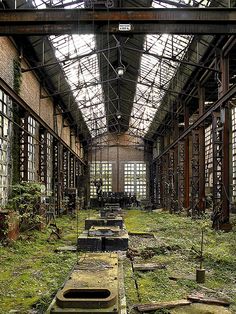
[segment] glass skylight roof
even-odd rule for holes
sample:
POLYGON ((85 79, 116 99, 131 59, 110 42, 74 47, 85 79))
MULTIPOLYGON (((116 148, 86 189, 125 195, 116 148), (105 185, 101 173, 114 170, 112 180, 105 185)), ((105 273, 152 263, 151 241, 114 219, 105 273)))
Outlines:
MULTIPOLYGON (((151 123, 153 118, 157 111, 163 97, 170 87, 169 84, 171 79, 175 74, 178 68, 179 62, 168 60, 162 57, 168 57, 170 58, 175 57, 179 60, 183 59, 184 56, 190 42, 191 42, 192 36, 186 35, 179 35, 164 34, 160 35, 146 35, 146 37, 143 49, 146 52, 142 55, 140 73, 139 75, 134 103, 130 121, 130 128, 135 128, 139 136, 144 136, 146 133, 151 123)), ((200 7, 209 5, 210 1, 209 0, 197 1, 180 0, 170 1, 154 1, 152 7, 156 8, 171 7, 175 7, 174 5, 170 5, 170 3, 174 3, 191 6, 200 3, 200 7)))
MULTIPOLYGON (((163 97, 170 87, 170 81, 177 71, 179 63, 167 59, 164 57, 175 57, 180 60, 184 57, 187 48, 192 38, 191 36, 163 34, 161 35, 146 35, 145 43, 143 48, 144 52, 141 59, 141 65, 139 72, 136 89, 136 93, 131 114, 129 127, 131 133, 135 133, 139 136, 144 136, 148 129, 159 107, 163 97)), ((61 61, 65 61, 62 64, 66 77, 70 85, 78 104, 78 107, 81 111, 90 131, 92 136, 96 136, 107 131, 107 123, 104 104, 104 96, 99 72, 98 57, 96 51, 94 35, 68 35, 64 36, 51 36, 50 39, 55 49, 56 57, 61 61)), ((156 8, 161 7, 192 6, 208 6, 211 0, 166 0, 164 1, 154 0, 152 6, 156 8)), ((84 8, 84 1, 75 1, 65 0, 61 1, 53 0, 48 1, 38 0, 34 0, 36 7, 41 8, 49 7, 84 8)))
POLYGON ((191 36, 181 36, 164 34, 162 35, 147 35, 144 46, 145 53, 142 55, 140 73, 139 75, 133 109, 131 114, 130 127, 139 126, 139 130, 138 132, 140 136, 144 136, 160 104, 161 100, 168 89, 170 80, 176 72, 177 68, 177 63, 173 61, 167 61, 161 57, 170 57, 177 56, 180 60, 184 55, 185 51, 191 39, 191 36))
MULTIPOLYGON (((95 37, 92 33, 91 35, 75 35, 49 36, 55 50, 56 57, 60 61, 66 61, 61 63, 65 74, 65 76, 70 85, 79 108, 83 115, 83 117, 90 131, 92 137, 99 135, 107 130, 105 113, 103 92, 100 77, 98 65, 98 57, 95 46, 95 37)), ((46 2, 42 0, 35 0, 34 2, 37 8, 43 9, 50 4, 50 6, 70 8, 84 8, 84 1, 75 1, 74 5, 71 0, 59 1, 51 1, 46 2)))
POLYGON ((56 56, 59 61, 73 59, 67 62, 63 66, 66 77, 73 91, 74 96, 83 115, 84 119, 87 124, 92 136, 97 135, 106 131, 106 120, 103 99, 103 95, 98 66, 98 59, 95 50, 95 44, 94 35, 69 35, 64 36, 51 36, 51 40, 56 52, 56 56))

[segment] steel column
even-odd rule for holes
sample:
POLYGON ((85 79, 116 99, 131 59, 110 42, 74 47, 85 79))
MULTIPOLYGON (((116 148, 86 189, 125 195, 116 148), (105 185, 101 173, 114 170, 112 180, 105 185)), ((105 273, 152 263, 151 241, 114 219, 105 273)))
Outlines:
POLYGON ((163 151, 158 157, 159 158, 165 154, 180 141, 182 140, 195 129, 201 125, 207 117, 211 116, 213 112, 217 110, 219 108, 226 102, 230 100, 236 93, 236 84, 234 84, 225 94, 212 105, 209 109, 205 111, 203 115, 200 117, 191 125, 185 130, 183 132, 177 139, 173 141, 173 143, 166 147, 163 151))
POLYGON ((175 156, 175 152, 174 150, 170 150, 169 153, 169 166, 168 170, 169 174, 168 173, 169 179, 168 177, 169 189, 170 207, 169 206, 170 213, 173 213, 177 211, 178 209, 176 194, 175 185, 175 168, 174 170, 175 163, 175 159, 174 161, 175 156))
MULTIPOLYGON (((229 188, 229 119, 229 105, 226 100, 222 105, 220 113, 214 113, 213 116, 213 186, 213 227, 216 229, 231 229, 231 226, 229 222, 230 211, 229 188)), ((229 62, 228 57, 222 57, 222 55, 220 59, 221 73, 222 73, 220 82, 221 82, 219 93, 219 97, 227 93, 229 89, 229 62)))
POLYGON ((200 179, 199 166, 200 161, 199 152, 199 131, 197 130, 193 130, 192 133, 192 161, 191 159, 192 165, 192 169, 191 190, 191 215, 194 219, 195 218, 200 216, 199 199, 200 192, 199 189, 199 183, 200 179))
MULTIPOLYGON (((205 211, 205 132, 204 121, 203 123, 199 128, 199 142, 200 146, 199 153, 199 214, 203 214, 205 211)), ((204 111, 205 103, 205 91, 204 87, 200 86, 198 86, 199 106, 199 116, 203 115, 204 111)))
MULTIPOLYGON (((184 204, 184 208, 189 208, 190 204, 189 195, 190 191, 189 187, 190 185, 190 181, 189 176, 190 178, 189 167, 189 136, 187 136, 184 141, 184 204)), ((186 130, 189 126, 189 108, 185 103, 184 110, 184 124, 186 130)))
POLYGON ((223 126, 220 117, 220 113, 213 112, 213 117, 212 123, 213 141, 213 214, 212 218, 213 222, 213 226, 215 229, 219 229, 222 222, 222 204, 223 182, 223 145, 223 126))
MULTIPOLYGON (((229 127, 230 107, 230 103, 225 102, 224 105, 222 112, 223 117, 224 121, 223 138, 223 180, 222 211, 222 217, 223 223, 229 223, 230 209, 230 202, 229 197, 230 193, 229 174, 230 169, 229 164, 230 161, 229 156, 229 148, 230 144, 229 135, 229 127)), ((227 92, 229 88, 229 58, 227 57, 222 57, 221 59, 222 81, 222 92, 223 94, 227 92)))
POLYGON ((161 167, 162 169, 161 160, 159 157, 157 160, 157 180, 156 184, 157 184, 156 188, 157 198, 157 205, 158 207, 162 207, 162 191, 161 186, 162 178, 162 174, 161 167))
POLYGON ((169 188, 168 165, 168 156, 167 154, 162 157, 162 182, 163 200, 163 206, 165 209, 169 209, 170 208, 169 195, 169 188))
POLYGON ((183 211, 184 206, 185 192, 185 179, 184 174, 185 154, 185 142, 183 141, 179 141, 178 144, 178 209, 179 211, 183 211))

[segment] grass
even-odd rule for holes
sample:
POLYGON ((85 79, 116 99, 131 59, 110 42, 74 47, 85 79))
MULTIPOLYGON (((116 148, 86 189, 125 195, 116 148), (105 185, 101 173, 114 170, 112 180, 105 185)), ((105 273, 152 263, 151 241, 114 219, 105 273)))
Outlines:
MULTIPOLYGON (((236 233, 235 227, 231 233, 215 232, 210 227, 210 221, 204 222, 163 212, 159 213, 136 210, 126 210, 125 215, 125 223, 128 231, 137 232, 154 232, 155 238, 130 237, 130 248, 145 252, 138 261, 145 262, 154 262, 165 264, 168 268, 151 272, 137 272, 133 273, 130 260, 126 258, 124 263, 126 298, 130 313, 135 313, 133 305, 139 303, 148 303, 152 301, 165 301, 181 299, 193 292, 201 292, 208 296, 221 297, 227 296, 233 303, 230 308, 232 313, 236 313, 236 288, 235 284, 236 276, 236 233), (199 263, 198 254, 201 239, 200 232, 202 224, 205 224, 204 247, 204 266, 206 270, 206 283, 201 285, 195 282, 195 270, 199 263), (174 276, 180 278, 174 281, 168 278, 174 276)), ((67 245, 74 245, 76 241, 76 219, 66 216, 57 219, 57 224, 62 230, 62 239, 58 240, 47 241, 51 230, 46 228, 43 232, 35 231, 21 235, 21 239, 7 247, 0 246, 0 313, 43 314, 50 303, 58 288, 62 285, 76 261, 76 254, 68 252, 58 253, 53 252, 57 247, 67 245)), ((213 313, 217 314, 217 310, 201 309, 193 307, 184 310, 166 311, 160 311, 155 313, 213 313)), ((94 213, 90 211, 79 211, 79 231, 84 230, 84 219, 94 213)))
MULTIPOLYGON (((189 217, 183 217, 176 215, 171 215, 166 212, 157 213, 153 212, 146 212, 135 210, 130 210, 126 212, 125 222, 128 231, 150 232, 154 232, 156 241, 150 241, 150 248, 155 254, 149 258, 143 259, 138 262, 156 262, 167 266, 167 270, 157 270, 153 272, 135 272, 134 276, 137 282, 140 298, 139 303, 149 303, 153 301, 170 301, 185 298, 189 294, 197 292, 203 293, 207 296, 218 297, 227 297, 233 302, 231 309, 232 313, 236 313, 236 288, 235 284, 236 272, 236 227, 231 233, 216 232, 211 229, 210 221, 191 220, 189 217), (199 255, 201 236, 201 227, 204 226, 204 266, 206 270, 206 281, 204 285, 200 285, 195 282, 195 270, 199 265, 199 255), (175 277, 180 278, 175 281, 169 279, 169 277, 175 277)), ((131 236, 130 243, 131 249, 145 250, 141 238, 137 241, 133 241, 131 236)), ((133 304, 137 303, 137 297, 132 298, 134 294, 128 287, 127 292, 128 303, 131 309, 133 304)), ((209 312, 206 310, 200 313, 219 313, 215 311, 209 312)), ((129 287, 131 286, 130 279, 126 279, 129 287)), ((195 307, 191 313, 198 313, 195 307)), ((130 267, 126 264, 126 271, 130 267)))
MULTIPOLYGON (((76 254, 68 252, 56 253, 54 251, 57 247, 67 245, 75 245, 76 241, 76 219, 66 216, 57 219, 57 225, 62 231, 62 240, 47 240, 52 230, 46 228, 43 232, 35 231, 22 234, 20 239, 8 247, 0 247, 1 264, 0 271, 0 314, 6 314, 15 311, 20 314, 29 313, 45 313, 46 309, 50 303, 58 288, 62 285, 76 261, 76 254)), ((81 211, 79 215, 79 229, 83 231, 84 220, 88 215, 88 211, 81 211)))

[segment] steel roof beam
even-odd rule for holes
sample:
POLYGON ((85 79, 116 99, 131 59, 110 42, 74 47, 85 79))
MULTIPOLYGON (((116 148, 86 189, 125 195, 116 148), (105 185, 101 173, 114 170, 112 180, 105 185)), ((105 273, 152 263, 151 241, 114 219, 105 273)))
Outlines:
POLYGON ((18 9, 14 10, 10 9, 4 10, 0 10, 0 35, 38 35, 57 34, 80 33, 103 33, 108 31, 112 33, 122 32, 119 29, 119 23, 131 23, 131 31, 122 31, 123 35, 132 33, 143 34, 171 33, 176 34, 235 34, 236 30, 236 8, 164 8, 159 9, 141 8, 120 8, 118 9, 98 9, 94 10, 82 9, 18 9))

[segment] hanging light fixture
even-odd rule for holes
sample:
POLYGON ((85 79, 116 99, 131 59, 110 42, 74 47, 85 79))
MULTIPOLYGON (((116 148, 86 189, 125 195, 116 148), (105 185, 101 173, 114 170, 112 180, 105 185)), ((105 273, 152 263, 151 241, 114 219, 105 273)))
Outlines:
POLYGON ((116 70, 117 74, 118 77, 122 77, 124 74, 126 69, 125 66, 122 62, 121 55, 121 51, 120 47, 118 47, 119 55, 119 62, 118 66, 116 70))
POLYGON ((122 117, 120 111, 117 111, 116 116, 119 121, 122 117))
POLYGON ((119 66, 116 71, 117 71, 117 75, 120 77, 122 77, 124 75, 125 69, 124 67, 120 66, 119 66))

